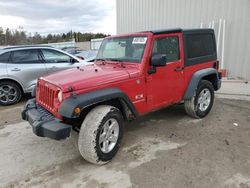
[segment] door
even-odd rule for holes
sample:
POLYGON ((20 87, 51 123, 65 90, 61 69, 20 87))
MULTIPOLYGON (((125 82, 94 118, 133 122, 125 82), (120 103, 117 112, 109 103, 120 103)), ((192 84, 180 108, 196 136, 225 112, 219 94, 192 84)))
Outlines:
POLYGON ((25 92, 31 92, 33 87, 35 86, 38 78, 47 75, 47 71, 45 65, 42 60, 38 50, 36 49, 28 49, 26 50, 18 50, 11 52, 10 61, 7 65, 8 76, 16 80, 24 86, 25 92))
POLYGON ((153 39, 153 44, 151 52, 151 57, 156 54, 162 54, 167 56, 166 66, 156 67, 156 72, 148 75, 147 79, 148 87, 148 98, 153 108, 158 108, 166 105, 172 103, 179 102, 182 98, 184 86, 184 66, 182 48, 182 38, 181 34, 163 34, 159 35, 155 35, 153 39))
POLYGON ((47 68, 49 74, 59 71, 61 71, 67 69, 72 68, 80 65, 77 65, 78 61, 72 57, 59 51, 51 49, 41 49, 43 59, 47 68))
POLYGON ((2 78, 6 78, 8 74, 7 71, 7 65, 9 62, 10 56, 10 52, 5 52, 7 53, 0 54, 0 79, 2 78))

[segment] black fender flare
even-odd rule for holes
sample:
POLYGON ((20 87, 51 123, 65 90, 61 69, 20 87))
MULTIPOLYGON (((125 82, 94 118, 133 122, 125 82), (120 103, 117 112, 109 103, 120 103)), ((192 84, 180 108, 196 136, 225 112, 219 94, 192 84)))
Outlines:
POLYGON ((218 90, 221 86, 221 80, 220 78, 217 70, 213 68, 207 68, 198 71, 194 73, 185 92, 183 99, 185 100, 190 99, 194 96, 198 85, 200 81, 203 77, 208 76, 214 74, 216 75, 216 84, 215 82, 216 87, 215 90, 218 90))
POLYGON ((109 88, 105 89, 101 89, 78 95, 74 95, 64 100, 60 106, 58 111, 61 116, 68 118, 78 118, 79 114, 74 113, 75 108, 80 107, 78 108, 83 109, 92 105, 114 99, 119 99, 123 101, 131 111, 136 118, 138 115, 138 113, 132 102, 130 100, 128 96, 118 88, 109 88))

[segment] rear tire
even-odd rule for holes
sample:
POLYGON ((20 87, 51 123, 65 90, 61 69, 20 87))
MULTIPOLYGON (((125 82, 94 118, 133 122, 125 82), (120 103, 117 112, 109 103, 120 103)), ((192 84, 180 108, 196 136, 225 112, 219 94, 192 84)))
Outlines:
POLYGON ((188 115, 194 118, 202 118, 206 116, 210 111, 213 105, 214 99, 214 89, 212 83, 206 80, 201 80, 199 84, 198 85, 195 95, 190 99, 184 101, 184 104, 186 112, 188 115))
POLYGON ((119 149, 120 145, 123 135, 123 118, 120 110, 112 106, 106 105, 101 105, 96 107, 89 112, 85 118, 83 122, 79 133, 78 146, 80 152, 83 158, 89 162, 95 164, 104 164, 110 161, 116 154, 119 149))
POLYGON ((6 106, 9 105, 15 104, 19 102, 22 97, 22 91, 20 87, 15 83, 10 81, 1 81, 0 84, 0 105, 6 106))

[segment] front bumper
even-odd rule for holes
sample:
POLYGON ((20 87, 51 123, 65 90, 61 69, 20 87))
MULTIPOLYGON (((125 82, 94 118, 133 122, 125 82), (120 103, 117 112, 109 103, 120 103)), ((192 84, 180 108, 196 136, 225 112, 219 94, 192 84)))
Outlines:
POLYGON ((69 125, 60 122, 60 120, 56 118, 49 112, 45 109, 39 105, 37 105, 35 99, 30 99, 26 104, 23 109, 21 113, 22 117, 22 119, 28 121, 32 127, 34 134, 41 137, 47 137, 52 139, 57 140, 65 139, 70 136, 71 131, 72 127, 69 125))

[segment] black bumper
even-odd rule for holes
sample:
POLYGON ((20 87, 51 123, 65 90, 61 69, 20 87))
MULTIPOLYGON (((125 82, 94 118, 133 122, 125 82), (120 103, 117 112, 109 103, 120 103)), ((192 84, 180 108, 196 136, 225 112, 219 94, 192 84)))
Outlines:
POLYGON ((27 102, 22 111, 22 119, 28 121, 32 127, 34 134, 41 137, 46 137, 57 140, 65 139, 70 136, 71 130, 71 126, 60 122, 60 120, 55 118, 52 114, 45 109, 39 105, 36 104, 35 99, 32 99, 27 102))

